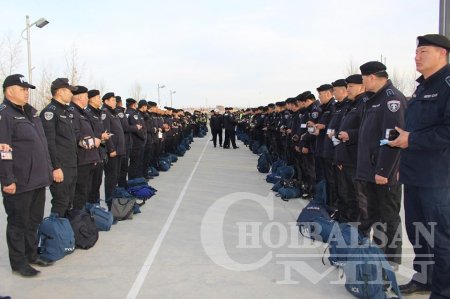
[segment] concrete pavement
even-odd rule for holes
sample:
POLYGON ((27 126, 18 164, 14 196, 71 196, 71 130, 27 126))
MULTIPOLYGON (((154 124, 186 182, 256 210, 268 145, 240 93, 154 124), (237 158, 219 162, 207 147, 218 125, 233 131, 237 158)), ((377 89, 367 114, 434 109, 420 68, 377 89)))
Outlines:
MULTIPOLYGON (((322 264, 322 256, 326 247, 319 242, 313 242, 300 236, 294 224, 301 209, 306 205, 306 201, 297 199, 285 202, 274 196, 265 180, 265 175, 256 171, 257 156, 252 154, 242 143, 238 150, 213 148, 208 136, 191 143, 192 149, 176 162, 170 171, 148 182, 159 191, 141 208, 142 213, 135 216, 133 220, 121 221, 108 232, 101 232, 96 246, 86 251, 79 250, 59 261, 53 267, 41 268, 42 272, 38 277, 27 279, 11 274, 7 253, 5 233, 6 219, 4 209, 0 209, 0 296, 10 295, 13 299, 30 298, 209 298, 353 298, 345 289, 339 271, 331 266, 322 264)), ((412 252, 409 242, 404 241, 406 256, 397 276, 400 283, 407 282, 411 274, 412 252)), ((50 194, 47 193, 46 216, 50 209, 50 194)), ((425 296, 412 296, 408 298, 428 298, 425 296)))

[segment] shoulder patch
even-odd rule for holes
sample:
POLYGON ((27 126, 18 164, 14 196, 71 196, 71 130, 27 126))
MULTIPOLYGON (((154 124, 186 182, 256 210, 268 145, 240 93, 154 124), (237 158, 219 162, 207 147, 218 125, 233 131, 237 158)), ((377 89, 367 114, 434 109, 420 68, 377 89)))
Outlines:
POLYGON ((54 115, 53 112, 50 112, 48 111, 44 113, 44 116, 45 120, 49 121, 50 120, 52 119, 54 115))
POLYGON ((319 115, 319 113, 317 112, 313 112, 312 111, 311 116, 313 119, 317 119, 319 115))
POLYGON ((118 116, 121 118, 124 118, 124 113, 120 112, 119 114, 118 112, 118 116))
POLYGON ((392 100, 387 102, 388 109, 392 112, 397 112, 399 110, 400 106, 400 101, 398 100, 392 100))
POLYGON ((74 111, 74 107, 72 106, 71 106, 66 110, 70 111, 74 111))
POLYGON ((104 113, 101 114, 101 119, 104 120, 106 119, 106 114, 104 113))
POLYGON ((395 96, 395 92, 391 89, 387 89, 386 92, 387 96, 391 97, 395 96))
POLYGON ((446 82, 449 87, 450 85, 450 76, 447 76, 445 79, 446 82))
POLYGON ((133 116, 135 120, 138 120, 138 115, 135 115, 133 116))

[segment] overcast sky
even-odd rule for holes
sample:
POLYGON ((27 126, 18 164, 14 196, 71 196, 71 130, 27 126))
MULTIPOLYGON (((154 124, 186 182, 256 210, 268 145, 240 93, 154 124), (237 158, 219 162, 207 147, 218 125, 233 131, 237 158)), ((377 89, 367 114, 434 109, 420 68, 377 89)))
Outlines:
MULTIPOLYGON (((147 100, 157 100, 157 83, 167 85, 161 92, 161 104, 170 104, 169 90, 176 90, 172 100, 175 107, 224 105, 229 106, 256 106, 285 99, 306 90, 314 91, 317 86, 345 77, 350 60, 356 65, 372 60, 380 60, 381 55, 385 56, 388 71, 414 72, 414 54, 417 35, 438 32, 439 0, 379 0, 375 1, 357 0, 283 0, 265 1, 261 0, 157 1, 148 0, 70 1, 31 0, 11 1, 0 0, 0 37, 10 34, 17 39, 25 26, 25 15, 29 14, 32 22, 43 16, 51 22, 44 29, 32 28, 33 83, 37 83, 43 68, 51 68, 56 77, 63 76, 66 66, 65 57, 74 46, 78 49, 79 63, 82 67, 81 84, 91 88, 102 86, 108 91, 113 91, 125 98, 130 96, 131 87, 139 82, 147 100)), ((23 41, 22 62, 16 72, 27 74, 26 45, 23 41)))

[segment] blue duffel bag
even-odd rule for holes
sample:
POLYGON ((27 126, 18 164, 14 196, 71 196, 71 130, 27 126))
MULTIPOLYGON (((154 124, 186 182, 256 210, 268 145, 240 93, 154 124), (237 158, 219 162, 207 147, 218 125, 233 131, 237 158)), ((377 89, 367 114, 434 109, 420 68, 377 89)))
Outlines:
POLYGON ((57 213, 51 213, 49 217, 44 218, 38 229, 38 252, 41 258, 50 261, 55 261, 61 259, 66 255, 72 253, 75 249, 75 236, 71 225, 68 219, 59 217, 57 213))
POLYGON ((108 211, 104 208, 102 207, 98 204, 86 203, 86 209, 94 219, 96 225, 99 231, 109 231, 113 223, 114 219, 112 213, 108 211))
POLYGON ((170 168, 170 163, 169 163, 165 160, 163 159, 159 159, 161 160, 158 160, 157 164, 159 171, 163 171, 164 172, 169 170, 170 168))
POLYGON ((282 200, 287 201, 290 199, 297 198, 301 197, 301 191, 299 187, 282 187, 278 190, 279 196, 280 196, 282 200))
POLYGON ((146 179, 143 177, 138 177, 140 178, 131 179, 127 181, 127 186, 130 187, 137 186, 146 185, 148 184, 146 179))
POLYGON ((332 233, 333 229, 339 229, 339 223, 331 218, 328 211, 326 206, 321 204, 310 202, 300 213, 297 220, 297 224, 299 228, 301 234, 306 237, 324 242, 328 242, 329 238, 332 233))

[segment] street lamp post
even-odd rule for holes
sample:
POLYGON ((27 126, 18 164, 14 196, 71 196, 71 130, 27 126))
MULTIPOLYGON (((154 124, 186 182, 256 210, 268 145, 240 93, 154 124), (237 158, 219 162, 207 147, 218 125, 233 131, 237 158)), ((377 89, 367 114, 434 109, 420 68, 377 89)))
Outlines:
POLYGON ((165 85, 160 85, 158 82, 158 106, 160 106, 160 90, 161 88, 165 88, 165 85))
POLYGON ((177 93, 175 92, 177 91, 170 91, 170 97, 171 101, 170 104, 171 102, 170 106, 173 107, 173 100, 172 102, 173 94, 177 93))
MULTIPOLYGON (((32 26, 36 25, 36 27, 41 28, 45 26, 50 22, 44 18, 41 18, 34 22, 30 24, 30 20, 28 15, 26 15, 26 27, 22 32, 22 37, 27 40, 27 44, 28 64, 28 79, 30 84, 32 84, 32 69, 33 69, 31 61, 31 49, 30 34, 30 30, 32 26), (23 34, 26 30, 26 38, 23 37, 23 34)), ((30 104, 31 102, 31 92, 30 94, 30 104)))

